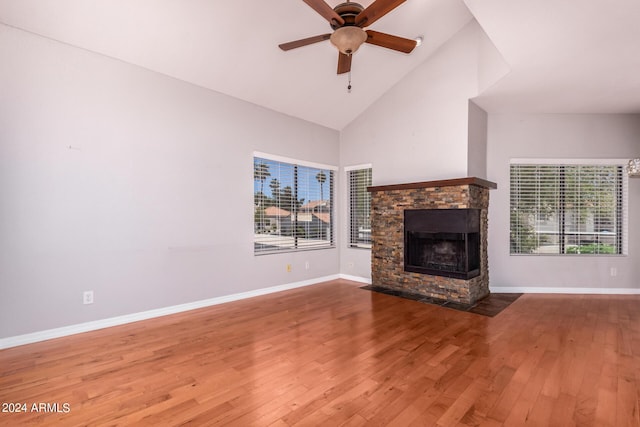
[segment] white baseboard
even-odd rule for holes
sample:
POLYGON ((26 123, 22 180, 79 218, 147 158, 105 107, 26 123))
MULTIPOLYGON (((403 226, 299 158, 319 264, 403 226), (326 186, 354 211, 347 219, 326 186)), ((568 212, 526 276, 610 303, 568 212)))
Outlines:
POLYGON ((341 278, 340 275, 336 274, 292 283, 265 288, 229 295, 167 307, 83 323, 0 339, 0 349, 4 349, 66 336, 149 319, 196 309, 254 297, 320 283, 341 278))
POLYGON ((339 278, 347 280, 367 284, 371 284, 372 280, 369 278, 344 274, 339 274, 339 278))
MULTIPOLYGON (((337 279, 342 279, 371 285, 371 279, 362 277, 343 274, 337 274, 296 282, 203 300, 136 313, 88 322, 16 336, 0 339, 0 349, 4 349, 66 336, 163 316, 249 298, 311 285, 337 279)), ((553 287, 490 287, 490 291, 496 293, 533 293, 566 294, 616 294, 625 295, 640 294, 640 289, 634 288, 575 288, 553 287)))
MULTIPOLYGON (((640 294, 640 288, 595 288, 573 287, 498 287, 490 286, 490 292, 497 293, 538 293, 561 294, 600 294, 623 295, 633 295, 640 294)), ((372 279, 363 277, 344 274, 339 274, 339 278, 343 279, 366 284, 372 284, 372 279)))
POLYGON ((631 295, 640 294, 640 289, 636 288, 597 288, 551 287, 496 287, 490 286, 490 292, 497 293, 536 293, 559 294, 599 294, 622 295, 631 295))

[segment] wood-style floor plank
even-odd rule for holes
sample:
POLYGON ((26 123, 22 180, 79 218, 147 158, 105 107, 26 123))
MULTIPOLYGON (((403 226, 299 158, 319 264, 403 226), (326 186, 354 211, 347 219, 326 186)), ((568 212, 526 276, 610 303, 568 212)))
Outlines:
POLYGON ((0 351, 0 403, 28 405, 25 413, 0 412, 0 425, 135 425, 316 426, 320 425, 369 426, 640 426, 640 295, 523 295, 495 317, 487 317, 362 290, 354 282, 336 281, 0 351))

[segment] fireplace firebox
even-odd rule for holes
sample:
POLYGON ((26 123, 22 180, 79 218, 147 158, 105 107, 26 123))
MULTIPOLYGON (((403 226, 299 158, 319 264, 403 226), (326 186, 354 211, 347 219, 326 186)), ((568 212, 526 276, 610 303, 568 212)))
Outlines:
POLYGON ((462 279, 470 279, 480 274, 480 209, 415 209, 404 211, 404 267, 405 271, 462 279))

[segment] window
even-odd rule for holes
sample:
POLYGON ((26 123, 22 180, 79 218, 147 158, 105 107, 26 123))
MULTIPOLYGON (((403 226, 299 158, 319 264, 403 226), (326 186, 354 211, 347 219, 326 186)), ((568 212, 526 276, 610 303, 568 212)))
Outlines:
POLYGON ((530 254, 613 255, 625 253, 623 241, 626 237, 625 212, 626 177, 621 164, 612 164, 602 160, 595 164, 588 162, 581 164, 565 161, 561 164, 536 162, 536 164, 514 161, 510 167, 510 254, 530 254))
POLYGON ((349 189, 349 246, 359 248, 371 248, 371 194, 367 191, 367 187, 372 185, 372 169, 369 164, 364 166, 357 166, 346 169, 349 189))
POLYGON ((333 221, 334 173, 335 167, 304 162, 258 153, 254 153, 254 251, 255 255, 280 252, 327 248, 334 247, 333 221))

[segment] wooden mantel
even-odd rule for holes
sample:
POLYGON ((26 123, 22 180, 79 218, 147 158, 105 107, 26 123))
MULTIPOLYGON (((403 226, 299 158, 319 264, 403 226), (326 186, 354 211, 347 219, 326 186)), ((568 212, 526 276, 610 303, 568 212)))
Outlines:
POLYGON ((462 178, 409 183, 375 186, 371 186, 366 189, 370 192, 401 190, 425 188, 472 185, 490 189, 496 189, 497 185, 496 183, 476 177, 466 177, 462 178))

